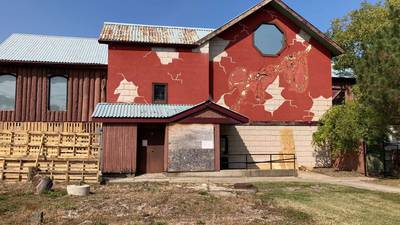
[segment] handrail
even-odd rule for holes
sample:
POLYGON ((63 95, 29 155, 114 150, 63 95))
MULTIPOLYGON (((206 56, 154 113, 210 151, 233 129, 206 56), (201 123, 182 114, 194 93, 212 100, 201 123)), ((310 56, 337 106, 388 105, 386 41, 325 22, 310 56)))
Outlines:
POLYGON ((245 153, 234 153, 230 154, 224 154, 220 156, 222 157, 226 157, 228 161, 227 163, 229 169, 229 165, 234 164, 245 164, 245 169, 249 169, 249 165, 264 163, 269 163, 269 167, 272 171, 273 167, 273 164, 284 163, 293 163, 293 170, 296 170, 296 155, 294 154, 280 154, 260 153, 251 154, 245 153), (232 157, 236 157, 234 156, 245 157, 245 161, 235 161, 231 162, 229 159, 232 157), (265 160, 260 160, 256 161, 251 158, 252 157, 254 156, 265 156, 265 160), (284 158, 280 159, 273 159, 273 156, 281 156, 284 158), (286 158, 283 156, 291 156, 290 158, 286 158), (250 160, 249 160, 249 156, 250 158, 252 159, 250 160))

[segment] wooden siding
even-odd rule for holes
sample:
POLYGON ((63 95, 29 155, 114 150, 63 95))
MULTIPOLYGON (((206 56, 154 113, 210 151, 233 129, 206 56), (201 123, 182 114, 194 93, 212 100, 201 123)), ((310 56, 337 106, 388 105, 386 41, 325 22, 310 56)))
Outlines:
POLYGON ((1 121, 40 121, 63 122, 82 122, 91 121, 91 115, 96 104, 100 102, 105 102, 106 98, 106 76, 107 72, 106 68, 97 68, 59 67, 40 65, 0 65, 0 74, 12 74, 16 75, 16 99, 15 110, 11 111, 0 111, 0 117, 1 121), (48 78, 52 75, 68 75, 67 111, 52 111, 48 110, 48 78))
POLYGON ((103 124, 103 141, 102 168, 102 173, 129 173, 134 174, 136 171, 137 133, 137 126, 133 124, 103 124))

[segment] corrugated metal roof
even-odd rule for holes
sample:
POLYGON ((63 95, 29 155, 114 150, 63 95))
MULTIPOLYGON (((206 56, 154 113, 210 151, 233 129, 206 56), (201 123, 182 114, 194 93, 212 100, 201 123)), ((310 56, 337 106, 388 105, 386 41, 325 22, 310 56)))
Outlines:
POLYGON ((201 39, 213 31, 215 29, 202 28, 180 27, 167 26, 149 25, 131 24, 117 23, 113 23, 105 22, 100 35, 99 42, 124 42, 145 43, 168 44, 194 45, 197 41, 201 39))
POLYGON ((141 104, 119 103, 98 103, 92 115, 93 118, 168 118, 194 107, 196 105, 185 105, 163 104, 141 104))
POLYGON ((15 62, 53 63, 62 64, 76 64, 99 65, 107 65, 108 55, 108 47, 104 44, 99 44, 97 39, 93 38, 66 37, 60 36, 34 35, 32 34, 13 34, 0 45, 0 61, 15 62))

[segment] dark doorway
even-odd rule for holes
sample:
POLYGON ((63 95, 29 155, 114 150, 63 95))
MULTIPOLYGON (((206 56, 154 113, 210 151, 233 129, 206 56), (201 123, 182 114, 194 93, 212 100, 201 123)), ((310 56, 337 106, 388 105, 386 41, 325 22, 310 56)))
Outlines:
POLYGON ((165 124, 139 124, 138 127, 138 145, 137 170, 138 174, 151 173, 159 173, 164 171, 164 144, 165 128, 165 124))

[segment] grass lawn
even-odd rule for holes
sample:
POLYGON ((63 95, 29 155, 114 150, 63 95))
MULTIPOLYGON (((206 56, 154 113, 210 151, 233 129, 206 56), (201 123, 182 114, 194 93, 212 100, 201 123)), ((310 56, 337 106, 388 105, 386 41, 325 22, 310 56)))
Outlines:
POLYGON ((93 194, 87 197, 77 197, 67 196, 63 185, 57 185, 56 190, 39 196, 33 194, 27 184, 8 184, 0 183, 0 224, 27 224, 33 212, 38 211, 44 212, 44 224, 94 224, 98 225, 113 224, 220 224, 300 224, 308 225, 317 224, 369 224, 373 225, 386 224, 391 225, 400 224, 400 195, 367 191, 346 187, 322 184, 296 183, 257 183, 258 193, 237 192, 229 185, 222 185, 222 190, 214 191, 205 185, 195 184, 143 183, 137 184, 112 184, 104 186, 96 185, 92 187, 93 194))

